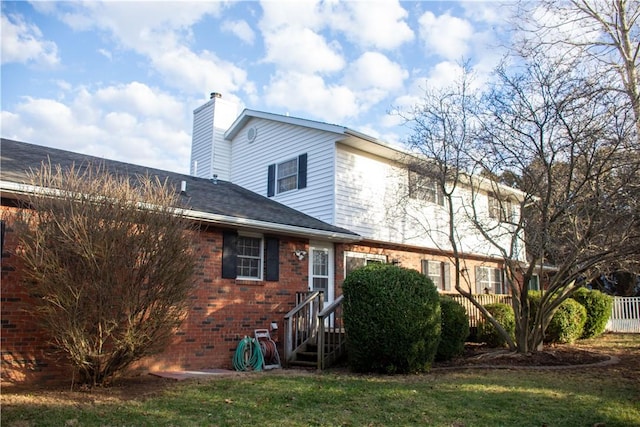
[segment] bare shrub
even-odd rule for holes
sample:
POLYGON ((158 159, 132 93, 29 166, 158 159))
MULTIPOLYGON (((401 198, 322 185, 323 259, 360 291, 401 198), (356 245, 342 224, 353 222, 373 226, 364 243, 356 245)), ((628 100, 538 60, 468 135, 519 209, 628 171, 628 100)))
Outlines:
POLYGON ((21 254, 26 266, 26 283, 38 302, 35 310, 43 328, 50 334, 52 345, 70 360, 82 383, 103 384, 137 360, 162 351, 184 318, 187 300, 193 285, 194 254, 190 246, 190 225, 180 212, 176 191, 167 183, 150 176, 127 177, 111 173, 102 165, 73 166, 67 169, 44 164, 40 170, 30 174, 33 189, 28 197, 28 206, 22 211, 21 254))

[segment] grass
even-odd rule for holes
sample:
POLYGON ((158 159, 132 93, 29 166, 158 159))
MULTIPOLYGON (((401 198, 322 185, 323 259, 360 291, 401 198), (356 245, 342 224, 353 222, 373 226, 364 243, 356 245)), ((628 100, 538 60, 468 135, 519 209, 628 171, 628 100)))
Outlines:
MULTIPOLYGON (((513 370, 482 370, 436 371, 426 375, 408 376, 367 376, 335 372, 316 374, 293 374, 282 371, 196 382, 177 383, 155 396, 144 400, 113 399, 97 403, 89 401, 85 403, 56 401, 2 404, 2 426, 240 426, 255 425, 302 426, 403 426, 415 425, 438 426, 592 426, 600 422, 607 427, 640 425, 640 392, 636 375, 630 376, 614 366, 606 368, 592 368, 561 371, 513 370)), ((597 340, 591 340, 581 345, 620 349, 637 357, 640 353, 640 335, 608 335, 597 340)))

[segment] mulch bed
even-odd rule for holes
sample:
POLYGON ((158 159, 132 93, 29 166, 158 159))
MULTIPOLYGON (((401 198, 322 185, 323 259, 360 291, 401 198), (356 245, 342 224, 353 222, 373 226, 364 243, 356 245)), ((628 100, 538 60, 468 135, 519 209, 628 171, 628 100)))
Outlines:
POLYGON ((608 355, 566 346, 549 346, 540 351, 532 353, 515 353, 502 349, 489 348, 485 346, 472 344, 465 347, 465 353, 461 356, 450 361, 434 363, 434 368, 467 367, 481 366, 486 367, 551 367, 589 365, 610 360, 608 355))

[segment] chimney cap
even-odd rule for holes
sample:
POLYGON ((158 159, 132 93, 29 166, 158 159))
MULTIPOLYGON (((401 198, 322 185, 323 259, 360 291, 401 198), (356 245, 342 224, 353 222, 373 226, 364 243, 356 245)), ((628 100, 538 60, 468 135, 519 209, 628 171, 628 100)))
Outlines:
POLYGON ((210 99, 219 98, 223 97, 222 96, 222 94, 217 92, 211 92, 210 95, 210 99))

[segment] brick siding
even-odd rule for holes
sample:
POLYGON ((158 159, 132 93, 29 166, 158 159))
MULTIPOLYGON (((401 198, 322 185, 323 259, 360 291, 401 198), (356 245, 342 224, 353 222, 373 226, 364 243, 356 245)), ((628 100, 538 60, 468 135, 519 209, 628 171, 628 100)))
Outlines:
MULTIPOLYGON (((223 368, 232 368, 232 358, 238 343, 245 336, 253 336, 255 329, 268 329, 271 321, 277 321, 280 327, 279 332, 283 331, 282 317, 294 306, 296 292, 306 291, 308 287, 308 257, 301 261, 293 253, 295 249, 308 250, 308 240, 283 237, 279 241, 280 278, 279 282, 221 279, 222 251, 222 229, 210 228, 195 235, 195 247, 198 254, 198 262, 194 277, 195 289, 190 298, 188 315, 180 329, 176 332, 172 343, 164 353, 138 361, 133 368, 140 370, 151 370, 223 368)), ((41 382, 51 380, 70 379, 71 371, 65 368, 64 360, 58 361, 47 342, 47 336, 38 326, 33 311, 34 300, 21 278, 22 265, 16 253, 18 237, 8 221, 2 258, 1 331, 2 380, 13 382, 41 382)), ((274 336, 282 355, 283 336, 274 336)), ((3 218, 7 218, 10 208, 3 207, 3 218)))

